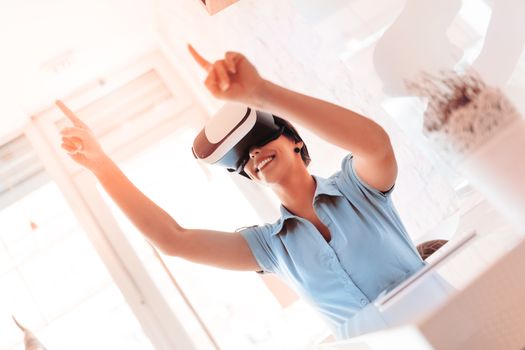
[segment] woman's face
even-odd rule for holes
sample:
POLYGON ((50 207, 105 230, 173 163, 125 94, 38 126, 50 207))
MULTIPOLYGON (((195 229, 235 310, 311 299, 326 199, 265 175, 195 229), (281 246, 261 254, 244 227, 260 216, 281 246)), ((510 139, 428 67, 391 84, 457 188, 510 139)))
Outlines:
POLYGON ((284 177, 289 175, 301 167, 305 167, 301 157, 300 153, 294 152, 294 147, 303 147, 303 142, 296 143, 282 134, 280 137, 260 147, 254 146, 249 150, 249 157, 248 162, 244 165, 244 170, 252 180, 266 184, 279 183, 284 177))

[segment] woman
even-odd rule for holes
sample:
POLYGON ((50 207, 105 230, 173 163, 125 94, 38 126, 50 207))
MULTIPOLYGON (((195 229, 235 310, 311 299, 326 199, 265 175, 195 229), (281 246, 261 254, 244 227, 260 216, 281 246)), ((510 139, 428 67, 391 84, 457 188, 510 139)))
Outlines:
POLYGON ((342 160, 342 169, 327 179, 309 175, 303 140, 286 133, 263 145, 255 145, 249 149, 243 171, 254 181, 272 189, 281 201, 281 218, 274 223, 246 228, 239 232, 223 232, 182 227, 169 215, 139 191, 101 149, 88 127, 58 100, 58 105, 75 126, 62 130, 63 147, 73 159, 93 172, 109 194, 143 234, 163 253, 226 269, 275 273, 289 284, 321 313, 337 337, 341 338, 345 321, 378 296, 380 292, 397 284, 424 265, 395 211, 390 197, 397 175, 397 164, 388 135, 377 123, 345 108, 283 88, 262 78, 252 64, 241 53, 227 52, 224 59, 211 63, 204 59, 190 46, 190 53, 199 65, 208 73, 205 84, 215 98, 240 103, 283 116, 308 128, 327 141, 351 152, 342 160))

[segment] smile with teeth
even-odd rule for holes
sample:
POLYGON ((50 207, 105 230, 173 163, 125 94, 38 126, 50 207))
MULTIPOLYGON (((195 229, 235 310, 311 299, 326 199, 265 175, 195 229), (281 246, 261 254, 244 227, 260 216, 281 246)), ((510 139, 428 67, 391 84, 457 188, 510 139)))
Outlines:
POLYGON ((256 172, 258 172, 266 165, 270 162, 275 158, 275 156, 271 156, 267 158, 266 158, 262 161, 256 166, 256 172))

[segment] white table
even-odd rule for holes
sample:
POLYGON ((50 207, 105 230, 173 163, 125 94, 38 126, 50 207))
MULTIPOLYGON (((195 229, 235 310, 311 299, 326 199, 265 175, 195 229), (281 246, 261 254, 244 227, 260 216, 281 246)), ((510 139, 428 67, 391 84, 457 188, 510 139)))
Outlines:
POLYGON ((481 202, 462 216, 457 232, 450 242, 427 260, 431 265, 440 260, 455 243, 474 230, 478 233, 477 237, 453 255, 446 258, 434 269, 399 292, 386 303, 372 303, 356 315, 347 325, 347 336, 356 336, 348 340, 321 344, 318 349, 437 349, 525 349, 525 304, 521 300, 525 293, 525 244, 524 235, 511 225, 486 202, 481 202))

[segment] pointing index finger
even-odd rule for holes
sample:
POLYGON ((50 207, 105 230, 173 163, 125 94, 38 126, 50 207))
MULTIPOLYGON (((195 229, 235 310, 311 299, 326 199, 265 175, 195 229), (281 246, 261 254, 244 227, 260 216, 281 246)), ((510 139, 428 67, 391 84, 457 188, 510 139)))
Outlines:
POLYGON ((188 45, 188 49, 190 53, 194 59, 201 67, 207 71, 209 71, 212 67, 211 63, 209 62, 205 59, 189 44, 188 45))
POLYGON ((78 127, 86 127, 86 125, 61 101, 56 99, 55 103, 59 108, 74 125, 78 127))

